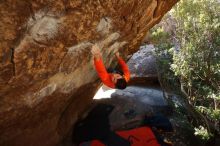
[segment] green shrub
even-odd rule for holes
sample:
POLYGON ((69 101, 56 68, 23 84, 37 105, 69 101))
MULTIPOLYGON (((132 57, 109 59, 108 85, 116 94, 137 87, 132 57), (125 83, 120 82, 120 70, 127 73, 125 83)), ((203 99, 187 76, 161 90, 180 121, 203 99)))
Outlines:
MULTIPOLYGON (((173 72, 179 79, 182 85, 184 92, 187 94, 189 102, 210 121, 214 124, 217 131, 219 132, 220 110, 220 2, 217 0, 181 0, 176 6, 175 8, 171 10, 170 14, 175 20, 176 26, 174 31, 174 35, 169 34, 169 35, 166 34, 161 27, 160 27, 153 31, 152 35, 154 40, 159 40, 154 42, 158 43, 158 56, 161 56, 161 52, 167 51, 170 58, 168 63, 170 68, 173 72), (176 51, 172 49, 174 45, 171 38, 177 38, 180 49, 176 51)), ((206 133, 204 129, 200 130, 197 127, 197 134, 206 133)), ((204 134, 205 139, 207 139, 207 135, 204 134)))

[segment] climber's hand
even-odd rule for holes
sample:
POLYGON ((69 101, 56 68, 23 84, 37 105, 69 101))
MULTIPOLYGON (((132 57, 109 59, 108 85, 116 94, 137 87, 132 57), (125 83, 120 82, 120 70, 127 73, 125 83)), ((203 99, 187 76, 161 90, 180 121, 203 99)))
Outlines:
POLYGON ((92 46, 91 53, 92 53, 94 57, 101 57, 101 53, 98 45, 96 44, 92 46))
POLYGON ((120 53, 117 51, 115 54, 117 58, 120 58, 120 53))

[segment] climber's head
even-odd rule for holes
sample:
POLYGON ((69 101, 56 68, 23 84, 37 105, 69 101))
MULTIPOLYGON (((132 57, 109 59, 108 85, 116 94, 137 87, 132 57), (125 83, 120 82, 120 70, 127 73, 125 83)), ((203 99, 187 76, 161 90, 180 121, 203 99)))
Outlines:
POLYGON ((127 83, 125 79, 122 75, 117 73, 113 73, 112 76, 112 82, 116 85, 114 86, 118 89, 125 89, 127 85, 127 83))

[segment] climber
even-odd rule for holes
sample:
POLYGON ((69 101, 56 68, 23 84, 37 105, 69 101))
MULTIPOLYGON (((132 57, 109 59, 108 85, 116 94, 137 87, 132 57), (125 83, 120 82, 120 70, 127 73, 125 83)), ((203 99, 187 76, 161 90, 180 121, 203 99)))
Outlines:
POLYGON ((115 55, 121 68, 122 68, 123 74, 120 74, 120 73, 116 71, 116 72, 107 71, 103 63, 102 59, 102 55, 98 46, 96 44, 92 46, 92 50, 91 51, 94 57, 94 65, 97 72, 100 78, 105 85, 111 88, 124 89, 126 88, 127 84, 127 83, 130 79, 130 73, 128 67, 122 58, 120 57, 119 52, 116 52, 115 55))

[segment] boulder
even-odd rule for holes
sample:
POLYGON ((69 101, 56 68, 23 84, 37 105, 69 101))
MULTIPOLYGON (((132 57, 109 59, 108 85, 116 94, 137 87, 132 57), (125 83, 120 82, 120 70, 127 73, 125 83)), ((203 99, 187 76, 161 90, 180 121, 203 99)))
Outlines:
POLYGON ((118 50, 126 56, 136 51, 141 41, 149 29, 159 22, 163 16, 179 0, 125 0, 110 0, 106 1, 100 0, 30 0, 26 1, 18 0, 2 0, 0 3, 0 99, 0 145, 15 146, 22 146, 26 145, 37 146, 41 145, 46 146, 53 146, 58 144, 67 134, 70 129, 81 115, 91 102, 94 95, 100 83, 97 75, 93 67, 93 60, 90 51, 91 47, 94 43, 98 43, 103 54, 104 61, 107 67, 114 66, 115 64, 113 52, 118 50))
POLYGON ((131 58, 129 59, 128 64, 129 68, 131 72, 131 78, 145 78, 150 80, 155 79, 157 79, 156 59, 154 55, 154 53, 155 49, 153 45, 145 45, 140 47, 140 50, 133 54, 131 58))

